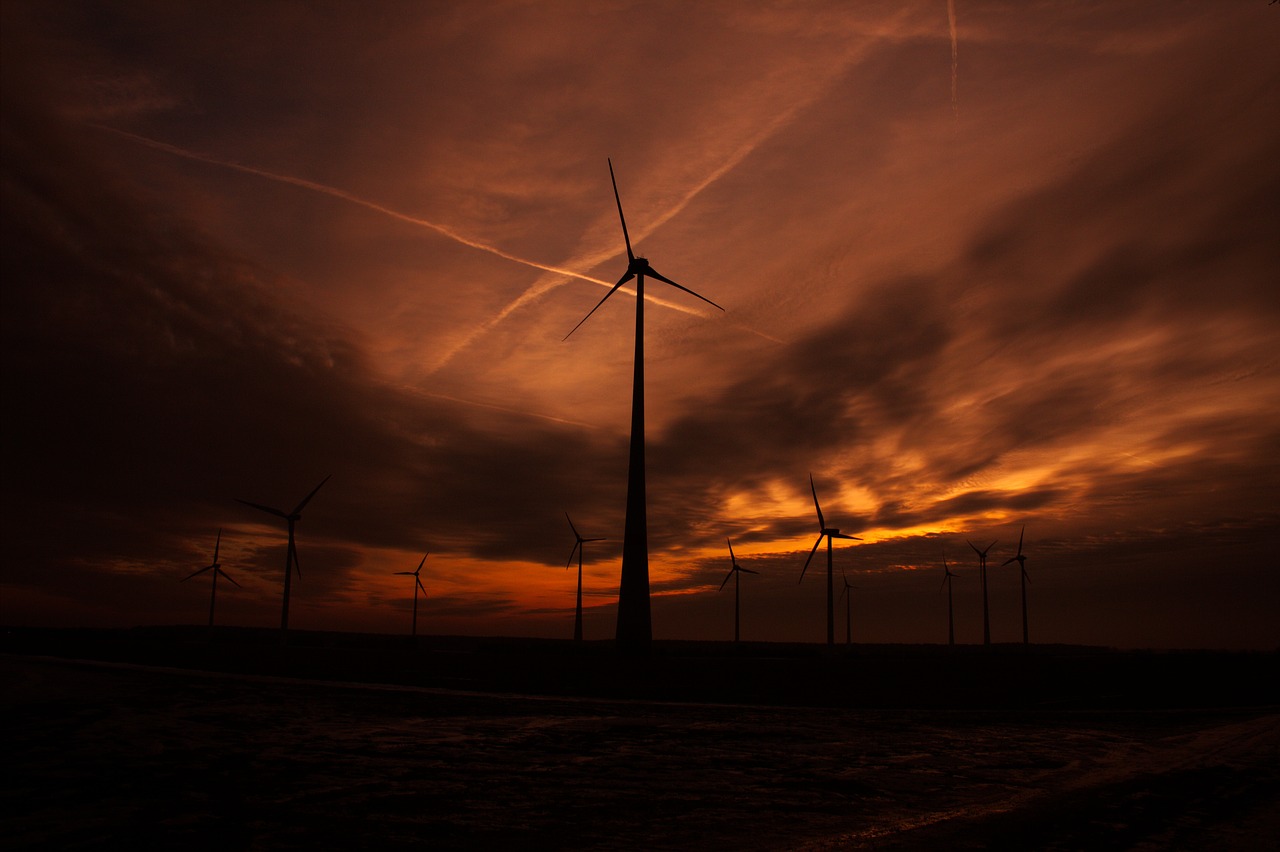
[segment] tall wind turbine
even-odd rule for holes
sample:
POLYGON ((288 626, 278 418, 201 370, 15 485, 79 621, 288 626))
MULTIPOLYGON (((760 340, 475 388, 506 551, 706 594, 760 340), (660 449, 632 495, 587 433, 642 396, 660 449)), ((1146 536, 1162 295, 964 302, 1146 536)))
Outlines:
POLYGON ((722 310, 721 306, 656 272, 646 259, 633 253, 610 159, 609 168, 628 257, 628 268, 619 280, 565 338, 571 335, 612 295, 626 282, 636 279, 635 341, 632 412, 626 512, 616 634, 617 649, 624 655, 643 656, 648 654, 652 638, 648 565, 645 465, 643 349, 644 285, 645 277, 655 278, 722 310))
POLYGON ((210 602, 208 626, 211 632, 214 624, 214 612, 218 577, 221 576, 239 588, 241 585, 223 571, 218 559, 221 529, 219 529, 215 543, 215 551, 211 564, 195 571, 183 578, 182 583, 207 571, 213 571, 213 579, 210 602))
POLYGON ((735 577, 735 621, 734 642, 738 644, 740 637, 740 573, 758 574, 759 572, 749 569, 742 568, 736 561, 731 542, 728 538, 726 540, 729 548, 732 566, 722 583, 718 591, 722 591, 729 578, 735 577))
POLYGON ((298 562, 295 540, 295 525, 301 518, 301 512, 330 477, 326 476, 292 511, 287 513, 279 509, 236 498, 238 502, 284 519, 287 523, 288 537, 284 583, 281 625, 282 632, 287 631, 292 572, 296 570, 300 579, 301 574, 298 562))
POLYGON ((844 585, 842 596, 846 601, 846 645, 851 645, 851 591, 854 587, 848 580, 847 576, 842 567, 842 577, 844 585))
POLYGON ((411 572, 394 572, 395 575, 402 575, 413 576, 415 584, 414 589, 414 593, 412 623, 412 631, 411 635, 416 639, 416 620, 418 605, 418 593, 420 589, 424 598, 427 593, 420 579, 420 573, 427 557, 430 553, 425 553, 417 569, 411 572))
POLYGON ((942 584, 946 588, 948 596, 948 644, 954 646, 954 623, 952 593, 952 580, 956 575, 950 571, 945 555, 945 550, 943 554, 944 572, 944 578, 942 584))
POLYGON ((1029 644, 1026 587, 1029 577, 1025 568, 1026 557, 1022 554, 1023 537, 1025 530, 1025 524, 1020 531, 1020 535, 1017 554, 1004 562, 1001 567, 1006 566, 1015 561, 1019 563, 1021 579, 1023 640, 1024 644, 1029 644))
POLYGON ((983 600, 983 645, 990 645, 989 615, 987 586, 986 563, 988 551, 998 542, 993 541, 984 549, 980 550, 970 541, 965 540, 979 557, 980 565, 980 575, 983 600))
POLYGON ((816 493, 816 487, 810 474, 811 488, 820 527, 820 534, 806 561, 800 577, 801 582, 814 554, 825 537, 827 542, 827 645, 834 645, 834 616, 832 543, 834 538, 853 540, 861 540, 859 538, 841 533, 839 529, 827 527, 816 493))
POLYGON ((574 640, 580 642, 583 638, 582 599, 582 570, 584 543, 604 541, 604 538, 583 538, 579 533, 566 512, 566 517, 575 537, 576 541, 566 564, 566 571, 572 562, 576 552, 578 559, 577 592, 575 617, 574 640))

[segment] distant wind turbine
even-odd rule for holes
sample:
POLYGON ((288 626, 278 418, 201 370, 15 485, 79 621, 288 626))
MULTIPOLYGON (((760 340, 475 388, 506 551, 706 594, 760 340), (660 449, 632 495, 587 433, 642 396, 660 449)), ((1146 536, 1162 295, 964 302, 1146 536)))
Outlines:
POLYGON ((943 585, 946 588, 948 597, 948 641, 951 646, 955 645, 954 638, 954 624, 952 590, 952 580, 956 575, 950 571, 945 555, 945 550, 943 554, 944 573, 944 577, 940 591, 943 585))
POLYGON ((628 257, 628 267, 622 277, 566 336, 566 340, 611 296, 625 283, 635 278, 636 284, 636 307, 632 413, 626 511, 616 634, 618 651, 627 656, 643 656, 649 653, 652 637, 648 564, 645 462, 643 345, 644 283, 646 277, 654 278, 689 294, 723 311, 721 306, 656 272, 645 257, 638 257, 633 253, 610 159, 609 168, 628 257))
POLYGON ((412 623, 412 631, 411 635, 416 638, 416 621, 418 606, 418 593, 420 589, 424 598, 427 593, 420 579, 420 573, 427 557, 430 553, 425 553, 417 569, 411 572, 394 572, 395 575, 414 576, 414 593, 412 623))
POLYGON ((842 566, 842 577, 844 585, 842 596, 846 601, 846 645, 851 645, 851 590, 855 587, 849 582, 842 566))
POLYGON ((1021 578, 1022 608, 1023 644, 1029 644, 1026 586, 1030 579, 1025 568, 1026 557, 1022 554, 1023 538, 1025 531, 1025 524, 1020 531, 1020 535, 1017 554, 1004 562, 1002 567, 1016 561, 1019 565, 1021 578))
POLYGON ((986 564, 988 551, 998 542, 993 541, 985 549, 979 550, 971 541, 965 540, 979 557, 981 586, 983 598, 983 645, 990 645, 989 612, 987 586, 986 564))
POLYGON ((565 566, 566 570, 572 562, 575 552, 578 557, 577 591, 575 617, 574 640, 580 643, 583 639, 582 596, 582 580, 584 543, 605 541, 605 538, 583 538, 579 533, 566 512, 566 517, 576 540, 565 566))
POLYGON ((742 568, 736 561, 731 542, 728 538, 726 540, 729 548, 731 559, 731 568, 717 591, 722 591, 731 576, 735 578, 735 621, 734 642, 738 643, 740 639, 740 573, 758 574, 759 572, 749 569, 742 568))
POLYGON ((208 571, 213 571, 213 579, 210 602, 208 626, 211 632, 214 624, 214 615, 218 577, 221 576, 239 588, 241 585, 223 571, 218 560, 221 530, 219 528, 215 542, 215 551, 211 564, 195 571, 183 578, 180 582, 183 582, 208 571))
POLYGON ((295 540, 295 525, 301 518, 301 512, 330 477, 326 476, 292 511, 287 513, 279 509, 236 498, 240 503, 281 518, 287 522, 288 538, 284 583, 281 625, 282 632, 287 631, 291 582, 291 577, 294 570, 301 576, 300 566, 298 562, 295 540))
POLYGON ((816 487, 810 474, 811 488, 820 527, 820 534, 806 561, 800 577, 801 581, 819 545, 827 538, 827 645, 834 645, 834 613, 832 543, 834 538, 838 538, 850 540, 861 540, 859 538, 841 533, 839 529, 827 527, 816 493, 816 487))

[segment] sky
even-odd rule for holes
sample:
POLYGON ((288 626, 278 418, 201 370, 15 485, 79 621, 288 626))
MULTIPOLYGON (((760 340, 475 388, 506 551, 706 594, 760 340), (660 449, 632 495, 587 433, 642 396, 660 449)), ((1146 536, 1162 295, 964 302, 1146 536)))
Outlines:
POLYGON ((854 642, 946 642, 943 558, 953 567, 956 641, 980 643, 982 602, 974 544, 994 542, 988 580, 993 641, 1021 640, 1021 584, 1013 557, 1023 528, 1031 641, 1136 648, 1276 649, 1280 640, 1280 91, 1280 7, 1261 0, 1218 2, 622 2, 121 3, 11 0, 0 5, 3 73, 3 541, 0 624, 64 626, 204 623, 210 575, 179 582, 214 556, 241 588, 219 585, 219 624, 278 625, 286 542, 283 523, 236 500, 290 509, 328 475, 296 527, 301 575, 292 585, 292 628, 408 632, 414 569, 425 554, 420 633, 571 637, 576 576, 567 514, 588 538, 583 580, 586 638, 613 638, 625 502, 635 298, 623 289, 565 339, 627 267, 607 162, 611 159, 635 252, 724 311, 651 280, 645 315, 650 574, 655 639, 731 639, 734 619, 727 539, 742 565, 743 639, 825 641, 825 558, 800 572, 818 533, 810 475, 829 524, 861 538, 834 548, 836 592, 849 579, 854 642))

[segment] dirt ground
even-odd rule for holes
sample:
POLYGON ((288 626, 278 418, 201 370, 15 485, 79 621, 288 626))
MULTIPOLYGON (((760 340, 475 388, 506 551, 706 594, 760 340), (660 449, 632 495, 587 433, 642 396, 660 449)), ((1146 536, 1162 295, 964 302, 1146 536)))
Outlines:
POLYGON ((1273 849, 1280 846, 1280 714, 1275 708, 1193 710, 1013 711, 866 710, 516 695, 203 672, 0 654, 5 765, 1 795, 6 849, 590 849, 594 850, 1051 849, 1273 849))

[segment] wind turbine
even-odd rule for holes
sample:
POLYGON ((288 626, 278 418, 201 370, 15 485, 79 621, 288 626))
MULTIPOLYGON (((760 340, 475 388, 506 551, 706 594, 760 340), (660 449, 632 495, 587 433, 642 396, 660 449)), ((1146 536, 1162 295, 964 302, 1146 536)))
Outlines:
POLYGON ((565 566, 567 570, 576 552, 578 559, 578 566, 577 589, 574 636, 574 640, 580 642, 583 638, 582 601, 582 568, 584 544, 590 542, 604 541, 604 538, 583 538, 579 533, 566 512, 566 518, 574 534, 576 541, 565 566))
POLYGON ((758 574, 759 572, 739 566, 733 551, 731 541, 727 538, 731 559, 731 568, 717 591, 722 591, 730 576, 735 577, 735 621, 734 642, 738 644, 740 637, 740 573, 758 574))
POLYGON ((1021 578, 1023 639, 1024 644, 1029 644, 1026 587, 1029 577, 1025 568, 1026 557, 1022 554, 1023 537, 1025 530, 1025 524, 1020 531, 1020 535, 1017 554, 1004 562, 1002 567, 1016 561, 1019 565, 1021 578))
POLYGON ((298 562, 295 540, 295 525, 301 518, 301 512, 330 477, 326 476, 292 511, 287 513, 278 509, 236 498, 238 502, 284 519, 287 523, 288 534, 281 625, 282 632, 287 631, 292 572, 296 570, 300 579, 301 574, 298 562))
POLYGON ((415 584, 414 589, 413 611, 412 622, 412 631, 411 635, 416 638, 416 622, 418 598, 418 593, 420 589, 425 598, 426 591, 420 579, 420 572, 429 553, 425 553, 417 569, 411 572, 394 572, 395 575, 402 575, 413 576, 415 584))
POLYGON ((979 557, 980 563, 980 575, 983 598, 983 645, 990 645, 989 615, 987 587, 986 564, 988 551, 998 542, 993 541, 985 549, 979 550, 971 541, 965 540, 979 557))
POLYGON ((954 646, 954 623, 952 593, 952 580, 957 575, 951 572, 947 563, 944 550, 943 556, 944 570, 944 578, 941 586, 946 586, 948 597, 948 635, 949 645, 954 646))
POLYGON ((214 623, 214 612, 218 577, 221 576, 239 588, 241 585, 223 571, 218 560, 221 530, 219 528, 215 544, 215 551, 211 564, 195 571, 183 578, 180 582, 184 582, 207 571, 213 571, 213 580, 210 603, 208 627, 211 633, 214 623))
POLYGON ((648 655, 652 638, 648 565, 645 460, 643 348, 644 282, 646 277, 654 278, 689 294, 723 311, 721 306, 660 274, 650 266, 648 260, 633 253, 610 159, 609 168, 627 252, 628 265, 624 274, 592 310, 565 336, 566 340, 611 296, 625 283, 635 278, 636 284, 635 342, 632 411, 627 495, 621 575, 619 591, 616 642, 620 653, 631 656, 648 655))
POLYGON ((827 645, 834 645, 833 577, 832 570, 832 542, 834 538, 853 540, 861 540, 859 538, 841 533, 839 529, 827 527, 816 493, 816 487, 810 474, 811 488, 820 527, 820 534, 807 559, 801 574, 801 582, 814 554, 825 537, 827 542, 827 645))
POLYGON ((844 584, 842 595, 846 600, 846 645, 851 645, 851 594, 850 590, 855 587, 849 582, 842 566, 842 577, 844 584))

